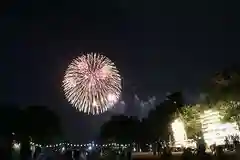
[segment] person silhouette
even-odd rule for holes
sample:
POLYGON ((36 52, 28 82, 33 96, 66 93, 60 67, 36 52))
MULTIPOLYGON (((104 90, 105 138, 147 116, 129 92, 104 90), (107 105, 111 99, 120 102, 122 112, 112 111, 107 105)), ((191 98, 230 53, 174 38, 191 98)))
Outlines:
POLYGON ((224 151, 223 153, 223 147, 219 146, 217 146, 216 149, 216 157, 218 160, 222 160, 226 159, 224 157, 224 153, 223 155, 224 151))
POLYGON ((202 160, 211 160, 211 156, 207 153, 206 152, 206 148, 204 144, 200 144, 202 145, 199 145, 197 152, 197 156, 196 154, 197 158, 197 159, 202 160))
POLYGON ((74 155, 73 153, 74 160, 79 160, 80 151, 78 150, 74 150, 74 155))
POLYGON ((159 157, 161 154, 161 152, 162 146, 160 141, 158 141, 157 144, 157 151, 159 157))
POLYGON ((191 149, 192 148, 184 148, 183 154, 181 155, 181 159, 184 160, 192 160, 193 159, 193 155, 191 149))

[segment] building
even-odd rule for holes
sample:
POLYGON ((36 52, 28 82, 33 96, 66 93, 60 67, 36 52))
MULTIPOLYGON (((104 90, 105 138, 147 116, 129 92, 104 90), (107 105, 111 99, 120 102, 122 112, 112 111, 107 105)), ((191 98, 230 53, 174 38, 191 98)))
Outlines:
POLYGON ((214 110, 206 110, 201 116, 201 121, 202 127, 203 137, 207 146, 209 146, 213 144, 220 145, 224 145, 226 137, 233 135, 239 135, 239 131, 238 127, 236 123, 225 123, 221 122, 221 119, 222 117, 218 111, 214 110))

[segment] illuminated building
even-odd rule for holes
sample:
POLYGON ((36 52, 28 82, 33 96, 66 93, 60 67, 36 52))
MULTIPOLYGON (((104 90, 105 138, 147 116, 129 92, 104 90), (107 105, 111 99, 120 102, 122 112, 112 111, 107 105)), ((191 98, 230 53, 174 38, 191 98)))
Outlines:
POLYGON ((236 123, 222 123, 221 120, 222 116, 220 115, 218 111, 210 110, 206 110, 208 111, 204 111, 204 112, 201 116, 201 120, 203 136, 205 141, 208 147, 209 146, 213 144, 220 145, 226 144, 225 143, 225 138, 231 135, 234 135, 239 134, 239 131, 237 126, 236 123))

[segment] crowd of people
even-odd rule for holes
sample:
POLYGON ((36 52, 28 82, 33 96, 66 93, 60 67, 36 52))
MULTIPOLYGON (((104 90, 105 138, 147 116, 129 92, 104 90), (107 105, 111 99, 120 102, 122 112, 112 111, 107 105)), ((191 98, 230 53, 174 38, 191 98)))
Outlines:
MULTIPOLYGON (((210 146, 211 152, 206 152, 206 144, 204 143, 200 143, 202 142, 200 139, 198 143, 197 141, 197 146, 195 149, 191 148, 185 148, 179 149, 184 152, 180 156, 182 160, 188 160, 197 159, 201 160, 216 159, 228 159, 229 157, 229 155, 224 154, 224 151, 234 151, 233 157, 236 157, 237 160, 240 160, 240 148, 239 137, 230 137, 232 142, 230 145, 229 137, 226 137, 225 141, 225 145, 218 145, 214 144, 210 146)), ((157 142, 153 144, 153 155, 161 157, 160 159, 171 159, 173 150, 173 148, 168 146, 168 144, 160 141, 157 141, 157 142)))
MULTIPOLYGON (((32 153, 27 146, 25 147, 29 150, 25 150, 25 155, 29 155, 24 157, 27 160, 51 160, 49 159, 58 160, 95 160, 99 159, 114 160, 128 160, 132 159, 133 146, 129 146, 128 148, 119 148, 115 149, 111 148, 93 148, 89 149, 85 148, 73 149, 67 149, 63 152, 62 150, 53 150, 49 148, 42 148, 36 147, 32 153)), ((212 153, 207 153, 205 144, 199 144, 195 150, 188 148, 183 149, 183 154, 179 157, 183 160, 201 159, 205 160, 212 159, 212 157, 219 159, 226 159, 224 155, 224 150, 227 150, 230 145, 226 139, 226 146, 219 146, 215 145, 211 146, 212 148, 212 153)), ((152 154, 160 159, 170 159, 174 157, 172 153, 172 148, 165 143, 157 142, 153 147, 152 154)), ((236 140, 234 143, 234 149, 238 160, 240 160, 240 143, 236 140)), ((22 160, 21 153, 17 156, 12 156, 13 160, 22 160)), ((24 152, 24 148, 23 148, 21 152, 24 152)), ((21 146, 22 147, 26 146, 21 146)))

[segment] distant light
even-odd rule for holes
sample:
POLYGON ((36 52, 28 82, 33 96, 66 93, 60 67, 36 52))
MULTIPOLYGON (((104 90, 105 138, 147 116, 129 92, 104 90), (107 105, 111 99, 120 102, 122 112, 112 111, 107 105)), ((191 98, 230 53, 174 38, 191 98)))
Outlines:
POLYGON ((88 150, 92 150, 92 147, 90 146, 89 145, 88 150))
POLYGON ((18 143, 14 143, 13 146, 13 148, 17 150, 20 149, 20 144, 18 143))

